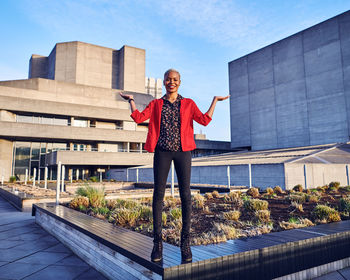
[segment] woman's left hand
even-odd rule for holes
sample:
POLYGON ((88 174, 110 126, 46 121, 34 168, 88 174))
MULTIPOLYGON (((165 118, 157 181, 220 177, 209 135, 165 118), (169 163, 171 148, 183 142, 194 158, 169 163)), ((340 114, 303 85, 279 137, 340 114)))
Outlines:
POLYGON ((215 96, 215 99, 218 101, 222 101, 227 99, 231 96, 229 95, 224 97, 222 96, 215 96))

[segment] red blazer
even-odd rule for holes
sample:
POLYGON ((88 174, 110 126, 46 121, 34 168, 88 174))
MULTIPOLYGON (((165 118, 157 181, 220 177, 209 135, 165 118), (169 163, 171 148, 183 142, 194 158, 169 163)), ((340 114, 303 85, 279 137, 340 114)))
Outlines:
MULTIPOLYGON (((197 121, 196 122, 205 126, 211 121, 211 117, 207 113, 203 114, 199 109, 193 100, 188 98, 181 99, 180 114, 181 130, 180 132, 182 151, 190 151, 195 149, 196 147, 194 139, 193 124, 193 120, 197 121)), ((142 112, 135 110, 131 115, 132 119, 137 123, 141 123, 148 119, 150 119, 145 149, 150 152, 154 152, 160 133, 161 114, 163 103, 163 99, 153 99, 142 112)))

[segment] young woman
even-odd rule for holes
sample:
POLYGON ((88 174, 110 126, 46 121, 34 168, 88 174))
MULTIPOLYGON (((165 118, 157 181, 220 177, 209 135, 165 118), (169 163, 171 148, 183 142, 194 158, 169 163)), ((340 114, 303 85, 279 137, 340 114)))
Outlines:
POLYGON ((180 77, 180 73, 174 69, 170 69, 164 73, 164 85, 166 89, 166 93, 162 98, 153 100, 148 105, 141 113, 136 108, 133 95, 123 94, 119 94, 125 99, 129 101, 132 113, 131 116, 136 123, 141 123, 150 118, 145 149, 150 152, 154 152, 153 172, 154 174, 153 211, 154 239, 154 245, 151 257, 152 261, 156 262, 162 260, 162 230, 161 221, 166 183, 171 163, 173 160, 177 175, 182 207, 182 215, 181 250, 182 262, 192 262, 192 255, 190 247, 191 203, 190 181, 191 173, 191 151, 196 148, 193 129, 193 119, 198 123, 206 126, 211 120, 217 101, 225 100, 230 97, 215 96, 208 111, 204 114, 200 111, 192 99, 182 97, 178 92, 179 87, 181 83, 180 77))

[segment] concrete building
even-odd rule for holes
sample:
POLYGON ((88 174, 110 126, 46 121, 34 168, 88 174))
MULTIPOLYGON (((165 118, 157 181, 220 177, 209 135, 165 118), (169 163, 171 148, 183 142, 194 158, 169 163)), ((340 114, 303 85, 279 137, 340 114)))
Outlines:
POLYGON ((145 91, 146 93, 151 95, 155 98, 157 99, 161 97, 162 97, 162 89, 163 83, 162 79, 148 78, 146 76, 145 81, 145 91))
POLYGON ((146 153, 143 148, 146 138, 148 123, 136 125, 130 117, 129 104, 118 95, 121 90, 133 93, 137 106, 141 111, 154 97, 145 93, 145 50, 124 45, 119 51, 112 49, 80 42, 57 43, 48 57, 33 55, 30 60, 29 79, 0 82, 0 176, 4 175, 6 181, 13 174, 23 180, 27 169, 31 178, 35 167, 38 177, 43 179, 45 167, 49 168, 48 177, 54 179, 56 175, 56 165, 60 160, 66 168, 66 178, 80 178, 90 176, 99 169, 104 171, 114 167, 145 165, 152 161, 152 154, 146 153))
POLYGON ((350 127, 350 10, 344 13, 240 58, 229 63, 229 85, 231 97, 230 103, 231 125, 231 148, 245 147, 257 150, 292 147, 298 147, 349 141, 350 127))

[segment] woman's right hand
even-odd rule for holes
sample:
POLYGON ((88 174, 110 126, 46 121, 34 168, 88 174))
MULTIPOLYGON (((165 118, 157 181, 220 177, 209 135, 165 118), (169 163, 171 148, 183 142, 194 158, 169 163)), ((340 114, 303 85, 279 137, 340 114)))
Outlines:
POLYGON ((133 99, 134 99, 133 95, 127 94, 123 94, 125 93, 120 92, 120 96, 124 99, 128 101, 128 100, 133 99))

